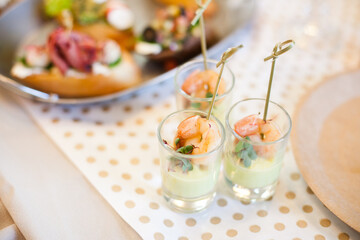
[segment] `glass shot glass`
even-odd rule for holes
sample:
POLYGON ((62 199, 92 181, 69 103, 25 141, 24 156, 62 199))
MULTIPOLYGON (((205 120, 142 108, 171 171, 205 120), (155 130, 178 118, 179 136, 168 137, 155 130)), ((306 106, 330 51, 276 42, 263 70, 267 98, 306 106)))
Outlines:
POLYGON ((210 118, 217 127, 221 138, 213 148, 204 153, 195 155, 181 154, 168 145, 174 142, 178 127, 181 122, 191 116, 198 115, 202 117, 206 117, 207 113, 194 110, 182 110, 173 113, 166 117, 159 125, 157 132, 160 148, 160 155, 162 182, 162 190, 163 196, 171 209, 176 211, 188 213, 200 211, 206 208, 212 201, 216 194, 216 187, 220 170, 223 151, 223 147, 225 140, 225 130, 219 120, 214 117, 210 118))
MULTIPOLYGON (((212 77, 215 75, 211 75, 211 78, 201 79, 193 79, 189 85, 189 81, 184 85, 185 81, 195 72, 204 71, 204 63, 202 59, 198 59, 187 62, 178 68, 175 77, 176 106, 178 110, 187 109, 193 109, 208 112, 213 94, 209 90, 215 88, 217 77, 212 77), (189 95, 190 91, 194 94, 189 95), (195 94, 195 89, 197 89, 195 94)), ((225 65, 222 76, 221 84, 219 88, 219 92, 223 92, 217 96, 216 96, 212 114, 224 123, 226 114, 232 103, 232 96, 235 80, 233 72, 225 65)), ((214 71, 218 76, 221 67, 216 68, 217 61, 208 59, 207 62, 208 70, 214 71)))
POLYGON ((265 102, 265 99, 245 99, 233 105, 227 115, 226 120, 226 132, 227 138, 224 153, 224 176, 226 184, 234 196, 238 199, 244 202, 253 202, 262 201, 268 199, 274 195, 282 166, 285 152, 292 125, 291 118, 284 108, 270 100, 269 104, 266 125, 261 125, 257 126, 256 118, 258 122, 263 123, 262 119, 265 102), (248 132, 254 134, 246 137, 242 137, 238 134, 239 130, 242 133, 248 132), (250 121, 249 125, 237 125, 238 121, 245 118, 242 123, 250 121), (261 132, 255 133, 258 126, 261 132), (253 114, 253 118, 247 117, 253 114), (260 140, 262 136, 266 140, 260 140), (263 132, 266 132, 266 138, 265 136, 263 132))

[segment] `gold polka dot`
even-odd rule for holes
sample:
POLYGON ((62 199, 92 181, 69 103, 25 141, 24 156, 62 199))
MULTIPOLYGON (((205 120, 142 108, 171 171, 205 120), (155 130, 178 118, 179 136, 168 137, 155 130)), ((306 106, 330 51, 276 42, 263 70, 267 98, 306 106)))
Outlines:
POLYGON ((314 236, 314 240, 326 240, 326 238, 322 235, 319 234, 314 236))
POLYGON ((99 121, 97 121, 94 123, 98 126, 104 125, 103 124, 103 122, 99 121))
POLYGON ((109 136, 114 136, 115 135, 114 131, 107 131, 106 135, 107 134, 109 136))
POLYGON ((226 235, 230 237, 233 237, 237 236, 238 232, 234 229, 229 229, 228 231, 227 229, 226 235))
POLYGON ((111 165, 117 165, 118 163, 119 162, 115 159, 110 159, 109 162, 111 165))
POLYGON ((149 148, 149 145, 145 143, 141 145, 141 149, 146 150, 149 148))
POLYGON ((164 220, 164 225, 168 227, 172 227, 174 224, 171 220, 167 219, 164 220))
POLYGON ((160 117, 158 118, 157 119, 158 124, 159 123, 163 121, 161 120, 164 118, 160 117))
POLYGON ((145 194, 145 190, 141 188, 136 188, 135 191, 136 193, 141 195, 145 194))
POLYGON ((82 111, 83 114, 87 114, 90 110, 89 108, 83 108, 82 111))
POLYGON ((308 188, 306 190, 308 194, 314 194, 314 193, 310 187, 306 187, 308 188))
POLYGON ((83 144, 80 143, 75 145, 75 149, 80 150, 81 148, 82 150, 84 146, 83 145, 83 144))
POLYGON ((295 237, 297 238, 293 238, 293 240, 302 240, 302 239, 295 237))
POLYGON ((93 157, 89 157, 85 160, 89 163, 94 163, 95 162, 95 158, 93 157))
POLYGON ((303 211, 306 213, 311 213, 313 210, 312 206, 308 205, 304 205, 303 207, 303 211))
POLYGON ((156 165, 160 165, 160 161, 159 158, 155 158, 153 161, 154 164, 156 165))
POLYGON ((150 222, 150 218, 147 216, 142 216, 139 218, 140 222, 141 222, 145 224, 150 222))
POLYGON ((54 123, 58 123, 59 122, 59 118, 53 118, 52 121, 54 123))
POLYGON ((163 234, 159 232, 158 232, 154 234, 154 239, 157 240, 164 240, 165 239, 163 234))
POLYGON ((159 209, 159 204, 154 202, 151 202, 149 205, 150 208, 155 210, 158 209, 159 209))
POLYGON ((167 108, 171 108, 171 104, 169 103, 167 103, 163 105, 165 106, 163 107, 167 108))
POLYGON ((123 150, 127 148, 126 144, 119 144, 118 147, 120 150, 123 150))
POLYGON ((306 228, 307 226, 307 222, 303 220, 298 220, 296 223, 298 227, 302 228, 306 228))
POLYGON ((190 240, 186 237, 182 236, 177 239, 179 240, 190 240))
POLYGON ((117 192, 119 192, 123 189, 118 185, 113 185, 112 187, 112 191, 117 192))
POLYGON ((227 201, 225 199, 221 198, 217 201, 218 206, 223 207, 227 205, 227 201))
POLYGON ((124 109, 125 112, 131 112, 132 110, 133 109, 129 106, 125 106, 124 109))
POLYGON ((103 145, 100 145, 96 148, 100 151, 105 151, 106 149, 107 148, 103 145))
POLYGON ((289 199, 293 199, 297 196, 296 195, 295 193, 290 191, 291 192, 287 192, 286 195, 286 197, 289 199))
POLYGON ((157 192, 157 194, 161 196, 162 194, 162 189, 160 188, 158 188, 156 192, 157 192))
POLYGON ((106 105, 102 107, 102 109, 104 112, 108 112, 110 110, 110 106, 106 105))
POLYGON ((253 226, 249 226, 251 227, 249 228, 251 232, 256 233, 260 231, 261 230, 260 226, 256 225, 251 225, 253 226))
POLYGON ((263 217, 267 216, 268 212, 267 214, 267 211, 263 210, 259 210, 257 213, 257 214, 259 217, 263 217))
POLYGON ((135 203, 133 201, 129 200, 125 202, 125 206, 128 208, 134 208, 135 207, 135 203))
POLYGON ((150 173, 145 173, 144 175, 144 179, 147 180, 151 180, 152 178, 152 174, 150 173))
POLYGON ((240 202, 244 205, 249 205, 251 202, 248 200, 240 200, 240 202))
POLYGON ((243 218, 243 214, 239 213, 235 213, 234 215, 233 213, 233 219, 236 220, 242 220, 243 218))
POLYGON ((160 95, 158 93, 154 93, 153 96, 155 98, 156 98, 160 95))
POLYGON ((124 125, 125 124, 121 121, 119 121, 115 124, 120 127, 124 125))
POLYGON ((64 137, 68 137, 67 138, 72 136, 72 133, 70 132, 65 132, 64 135, 64 137))
POLYGON ((321 226, 325 227, 329 227, 331 225, 331 221, 328 219, 321 219, 320 222, 321 226))
POLYGON ((212 234, 209 232, 205 232, 207 233, 203 233, 201 236, 202 240, 208 240, 212 239, 212 234))
POLYGON ((42 110, 42 112, 46 113, 49 112, 50 108, 48 107, 43 107, 42 110))
POLYGON ((190 227, 192 227, 196 225, 196 220, 192 218, 188 218, 186 221, 186 225, 190 227))
POLYGON ((346 233, 341 233, 338 235, 338 239, 341 240, 349 240, 350 236, 346 233))
POLYGON ((300 174, 298 173, 293 173, 290 175, 291 179, 295 181, 300 179, 300 174))
POLYGON ((81 121, 80 120, 79 118, 73 118, 73 122, 77 123, 81 121))
POLYGON ((91 137, 95 134, 91 131, 87 131, 86 134, 86 136, 91 137))
POLYGON ((138 125, 142 125, 144 121, 141 119, 137 119, 135 123, 138 125))
POLYGON ((122 178, 126 180, 130 180, 131 179, 131 175, 127 173, 123 173, 125 174, 122 174, 122 178))
POLYGON ((138 158, 132 158, 130 161, 131 164, 134 165, 138 165, 140 161, 138 158))
POLYGON ((151 110, 152 108, 152 106, 151 105, 147 105, 143 108, 146 110, 151 110))
POLYGON ((155 136, 155 132, 152 131, 147 134, 152 137, 155 136))
POLYGON ((127 134, 131 137, 137 136, 136 135, 136 133, 134 132, 130 132, 127 134))
POLYGON ((290 211, 288 207, 284 206, 281 206, 279 209, 280 212, 284 214, 290 213, 288 212, 290 211))
POLYGON ((103 178, 108 176, 108 172, 104 171, 101 171, 98 173, 100 177, 104 177, 103 178))
POLYGON ((221 221, 222 220, 218 217, 212 217, 210 220, 211 223, 214 224, 219 224, 221 221))
POLYGON ((271 196, 264 201, 272 201, 273 197, 274 196, 271 196))
POLYGON ((279 231, 283 231, 285 229, 285 225, 282 223, 276 223, 274 226, 275 229, 279 231))

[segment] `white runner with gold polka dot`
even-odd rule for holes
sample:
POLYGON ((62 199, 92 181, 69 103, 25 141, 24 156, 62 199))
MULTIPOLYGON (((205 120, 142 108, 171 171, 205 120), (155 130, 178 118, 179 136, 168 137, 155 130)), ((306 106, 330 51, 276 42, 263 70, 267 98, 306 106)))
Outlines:
MULTIPOLYGON (((166 83, 146 90, 125 100, 113 102, 104 105, 80 106, 54 106, 21 100, 23 104, 38 124, 87 178, 118 213, 128 223, 145 239, 300 239, 304 240, 311 239, 360 239, 360 235, 337 218, 321 203, 307 186, 300 174, 292 155, 291 148, 287 151, 277 191, 272 200, 261 203, 246 205, 231 198, 224 190, 223 179, 219 181, 218 194, 213 204, 205 211, 194 214, 181 214, 170 211, 166 206, 161 195, 161 180, 159 167, 158 144, 155 132, 161 119, 175 110, 172 80, 166 83)), ((251 29, 241 39, 245 47, 234 58, 228 65, 236 74, 235 100, 251 97, 265 97, 268 78, 271 64, 262 60, 269 55, 275 43, 292 38, 297 44, 288 54, 277 61, 271 100, 280 103, 292 114, 300 96, 307 90, 325 77, 357 67, 360 62, 360 1, 354 0, 338 1, 334 0, 322 1, 293 1, 277 0, 258 1, 258 6, 251 29)), ((234 38, 234 45, 239 43, 234 38)))

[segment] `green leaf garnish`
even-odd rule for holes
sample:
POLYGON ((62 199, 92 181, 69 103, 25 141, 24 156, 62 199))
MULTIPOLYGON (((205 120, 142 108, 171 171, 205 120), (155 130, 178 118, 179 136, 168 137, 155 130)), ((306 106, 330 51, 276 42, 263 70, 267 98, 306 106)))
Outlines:
POLYGON ((192 165, 190 160, 183 158, 170 157, 170 162, 169 166, 168 171, 173 171, 173 172, 177 171, 174 169, 177 167, 181 167, 183 172, 186 173, 189 171, 193 170, 193 165, 192 165))
POLYGON ((197 102, 193 102, 192 104, 191 102, 191 107, 194 108, 199 109, 201 107, 201 103, 197 102))
POLYGON ((180 138, 176 138, 175 141, 175 145, 176 145, 180 142, 180 138))
POLYGON ((240 152, 243 148, 243 142, 241 141, 239 141, 235 147, 235 151, 236 153, 240 152))
POLYGON ((116 61, 109 64, 107 65, 111 68, 112 68, 118 65, 118 63, 119 65, 121 61, 121 57, 119 57, 116 61))
POLYGON ((182 168, 183 172, 187 172, 193 170, 193 166, 189 160, 188 159, 184 159, 182 158, 179 160, 181 160, 183 164, 182 168))
POLYGON ((251 165, 251 159, 245 154, 244 158, 241 159, 243 159, 243 163, 246 168, 249 168, 251 165))
POLYGON ((188 154, 192 153, 192 152, 194 148, 192 145, 186 145, 188 146, 184 146, 178 149, 177 148, 177 152, 184 154, 188 154))
POLYGON ((22 63, 24 66, 29 67, 28 63, 27 62, 25 57, 21 57, 17 59, 19 60, 18 61, 22 63))
MULTIPOLYGON (((251 160, 255 160, 257 157, 257 155, 252 145, 249 143, 241 141, 240 141, 236 144, 235 148, 234 152, 235 152, 237 157, 240 158, 246 168, 250 167, 251 165, 251 160)), ((250 141, 250 138, 248 136, 244 138, 250 141)))
POLYGON ((210 92, 207 92, 206 94, 206 98, 212 98, 213 96, 214 95, 210 92))

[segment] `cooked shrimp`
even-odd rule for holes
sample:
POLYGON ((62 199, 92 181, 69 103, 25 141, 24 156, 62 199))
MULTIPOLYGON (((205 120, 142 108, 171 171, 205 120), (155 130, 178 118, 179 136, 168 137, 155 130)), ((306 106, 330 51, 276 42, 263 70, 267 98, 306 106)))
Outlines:
MULTIPOLYGON (((250 115, 242 119, 235 123, 235 132, 244 138, 249 137, 251 141, 256 142, 272 142, 278 140, 281 136, 280 132, 272 122, 271 120, 265 121, 254 114, 255 115, 250 115)), ((270 158, 274 156, 275 150, 274 145, 263 145, 265 146, 255 144, 253 147, 257 154, 258 155, 265 158, 270 158)))
MULTIPOLYGON (((193 97, 206 98, 208 93, 209 93, 213 94, 215 91, 218 75, 215 71, 211 70, 199 71, 201 70, 196 70, 190 74, 184 82, 181 88, 184 92, 193 97)), ((226 89, 225 88, 225 84, 223 80, 221 80, 219 86, 218 93, 216 94, 220 95, 224 93, 226 89)))
POLYGON ((208 120, 197 115, 188 118, 182 121, 178 127, 177 135, 175 139, 180 139, 176 147, 178 148, 189 145, 193 145, 194 148, 191 154, 194 155, 198 154, 202 154, 212 150, 218 145, 221 140, 220 132, 214 121, 208 120))

